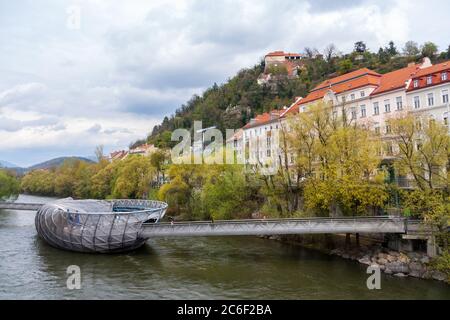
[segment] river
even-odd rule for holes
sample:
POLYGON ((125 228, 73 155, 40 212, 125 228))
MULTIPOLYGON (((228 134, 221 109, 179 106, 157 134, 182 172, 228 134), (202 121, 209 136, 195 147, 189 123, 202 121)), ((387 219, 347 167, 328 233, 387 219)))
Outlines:
MULTIPOLYGON (((163 239, 151 240, 143 247, 131 253, 106 255, 73 253, 52 248, 38 237, 34 225, 34 212, 7 210, 0 210, 0 299, 450 299, 450 286, 436 281, 381 275, 381 290, 368 290, 366 286, 366 268, 360 264, 296 246, 254 237, 227 237, 163 239), (66 270, 69 265, 78 265, 81 270, 81 289, 69 290, 66 285, 67 277, 66 270)), ((21 195, 18 202, 46 202, 47 198, 21 195)))

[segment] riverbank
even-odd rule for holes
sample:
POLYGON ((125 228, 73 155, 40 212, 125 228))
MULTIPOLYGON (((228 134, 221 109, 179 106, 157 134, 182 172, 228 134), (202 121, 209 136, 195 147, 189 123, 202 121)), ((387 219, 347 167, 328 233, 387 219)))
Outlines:
POLYGON ((339 235, 294 235, 290 236, 263 236, 263 238, 279 241, 304 247, 310 249, 317 250, 330 255, 338 256, 344 259, 352 260, 364 265, 377 267, 386 274, 401 278, 406 277, 411 277, 423 279, 432 279, 449 283, 449 280, 443 272, 433 269, 431 259, 424 252, 404 252, 392 250, 384 247, 379 239, 362 238, 359 246, 355 245, 346 246, 344 240, 345 236, 339 235))

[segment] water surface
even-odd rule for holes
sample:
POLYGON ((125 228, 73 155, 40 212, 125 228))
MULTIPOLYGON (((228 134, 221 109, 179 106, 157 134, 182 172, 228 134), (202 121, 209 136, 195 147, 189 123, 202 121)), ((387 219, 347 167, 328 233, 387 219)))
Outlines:
MULTIPOLYGON (((34 225, 35 212, 7 210, 0 210, 0 299, 234 299, 450 299, 450 286, 436 281, 394 277, 382 274, 381 290, 368 290, 366 286, 367 275, 365 267, 357 263, 295 246, 253 237, 200 237, 150 240, 144 247, 130 253, 109 255, 73 253, 53 248, 37 237, 34 225), (82 280, 80 290, 68 290, 66 286, 67 277, 66 270, 69 265, 80 265, 82 280)), ((18 201, 25 202, 46 202, 46 197, 21 196, 18 201)))

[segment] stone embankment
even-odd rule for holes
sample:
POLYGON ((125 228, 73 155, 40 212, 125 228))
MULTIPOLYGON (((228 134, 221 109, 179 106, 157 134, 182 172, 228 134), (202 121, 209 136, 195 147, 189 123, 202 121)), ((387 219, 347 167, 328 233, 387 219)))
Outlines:
POLYGON ((330 251, 330 254, 339 256, 343 258, 354 260, 366 265, 371 265, 377 267, 386 274, 390 274, 397 277, 405 277, 409 276, 417 278, 428 279, 433 279, 441 281, 446 281, 446 275, 439 271, 433 270, 430 264, 430 259, 426 254, 418 252, 412 252, 404 253, 391 250, 377 246, 371 247, 362 247, 358 249, 353 249, 347 250, 338 248, 330 251))
POLYGON ((342 244, 337 237, 334 237, 331 246, 335 248, 330 250, 330 244, 325 244, 324 238, 295 236, 262 236, 263 238, 285 242, 292 244, 303 246, 307 248, 319 250, 325 253, 356 261, 362 264, 379 267, 382 272, 397 277, 412 277, 424 279, 432 279, 440 281, 447 281, 448 279, 444 273, 433 269, 431 264, 431 260, 425 253, 417 252, 399 252, 385 248, 380 244, 369 244, 347 248, 342 244))

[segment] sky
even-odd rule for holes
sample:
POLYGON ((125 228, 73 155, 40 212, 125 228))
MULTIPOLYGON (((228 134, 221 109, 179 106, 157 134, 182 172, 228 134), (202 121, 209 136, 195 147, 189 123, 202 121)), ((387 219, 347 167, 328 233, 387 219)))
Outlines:
POLYGON ((307 47, 315 47, 320 51, 333 42, 342 53, 351 51, 355 42, 361 40, 373 51, 393 40, 400 49, 407 40, 419 42, 434 41, 442 52, 450 43, 448 31, 450 27, 450 2, 446 0, 413 1, 409 0, 346 0, 340 1, 310 0, 191 1, 129 0, 73 0, 69 1, 55 0, 0 0, 0 159, 22 166, 27 166, 59 156, 92 156, 96 145, 103 145, 106 153, 127 148, 130 143, 146 136, 164 117, 171 114, 194 94, 200 94, 215 82, 223 83, 240 69, 257 64, 267 52, 278 50, 301 52, 307 47))

